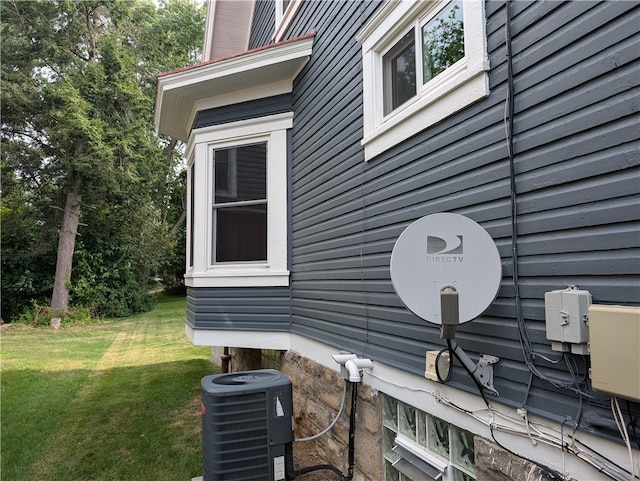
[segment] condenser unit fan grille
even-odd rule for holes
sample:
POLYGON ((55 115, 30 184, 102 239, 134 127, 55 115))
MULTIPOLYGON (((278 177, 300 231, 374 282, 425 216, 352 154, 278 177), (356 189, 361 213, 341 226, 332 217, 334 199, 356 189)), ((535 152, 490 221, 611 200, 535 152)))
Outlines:
POLYGON ((278 371, 264 370, 233 374, 207 376, 202 380, 203 392, 202 402, 203 412, 203 459, 204 481, 284 481, 286 472, 293 472, 291 445, 293 439, 291 382, 278 371))
POLYGON ((226 396, 214 398, 207 410, 208 421, 211 429, 203 430, 209 437, 207 443, 217 454, 215 462, 212 466, 215 475, 206 479, 214 479, 234 481, 259 479, 259 476, 269 477, 269 462, 266 399, 265 391, 250 394, 226 396))

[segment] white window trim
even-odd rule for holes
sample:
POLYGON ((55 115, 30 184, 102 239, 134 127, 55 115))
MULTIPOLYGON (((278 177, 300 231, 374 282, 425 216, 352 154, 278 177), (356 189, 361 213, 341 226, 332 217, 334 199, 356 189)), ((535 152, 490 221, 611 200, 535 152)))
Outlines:
POLYGON ((463 9, 465 28, 465 56, 440 75, 423 86, 421 94, 385 116, 384 110, 382 57, 415 22, 422 24, 451 0, 432 0, 427 2, 418 0, 392 0, 387 2, 364 28, 356 38, 362 44, 363 66, 363 100, 364 130, 362 142, 365 152, 365 160, 369 160, 393 146, 484 97, 489 94, 488 74, 489 64, 486 44, 484 0, 463 0, 463 9))
MULTIPOLYGON (((193 130, 187 147, 187 156, 189 166, 193 165, 195 179, 191 179, 191 169, 188 169, 188 190, 194 188, 193 205, 188 205, 187 220, 187 235, 193 236, 193 266, 187 266, 185 285, 189 287, 232 287, 289 286, 289 273, 287 266, 287 130, 293 126, 293 112, 275 115, 202 128, 193 130), (212 218, 211 207, 213 188, 213 164, 211 156, 214 149, 267 141, 267 263, 211 264, 212 241, 212 218)), ((187 259, 191 257, 189 237, 187 241, 187 259)), ((192 198, 189 190, 187 198, 192 198)))
POLYGON ((290 0, 286 10, 283 11, 283 0, 276 0, 276 19, 275 32, 273 38, 273 40, 277 42, 282 40, 289 27, 290 27, 299 9, 302 4, 303 0, 290 0))

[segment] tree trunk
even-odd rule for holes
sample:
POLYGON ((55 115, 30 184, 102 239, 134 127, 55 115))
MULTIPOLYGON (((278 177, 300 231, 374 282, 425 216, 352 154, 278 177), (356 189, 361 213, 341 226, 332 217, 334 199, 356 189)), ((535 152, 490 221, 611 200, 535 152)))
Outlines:
POLYGON ((69 296, 68 283, 70 279, 78 225, 79 223, 81 195, 74 193, 69 193, 66 197, 63 222, 59 237, 55 278, 51 304, 53 315, 51 321, 51 326, 57 328, 60 324, 60 315, 68 310, 68 304, 69 296))

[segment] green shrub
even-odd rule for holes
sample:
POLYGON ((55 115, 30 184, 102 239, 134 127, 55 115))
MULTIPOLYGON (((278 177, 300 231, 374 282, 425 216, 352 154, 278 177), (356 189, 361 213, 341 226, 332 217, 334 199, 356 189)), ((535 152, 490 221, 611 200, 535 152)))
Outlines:
POLYGON ((50 307, 33 301, 31 307, 25 308, 20 316, 17 318, 16 323, 28 325, 35 327, 49 327, 52 317, 60 317, 62 326, 78 326, 89 325, 96 322, 98 319, 90 308, 82 307, 72 307, 68 309, 66 313, 58 312, 50 307))

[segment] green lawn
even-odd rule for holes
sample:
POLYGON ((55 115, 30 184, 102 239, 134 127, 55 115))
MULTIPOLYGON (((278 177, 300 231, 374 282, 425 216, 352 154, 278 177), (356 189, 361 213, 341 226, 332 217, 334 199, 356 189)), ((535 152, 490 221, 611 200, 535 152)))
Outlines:
POLYGON ((192 346, 184 334, 185 298, 161 297, 156 309, 149 313, 86 327, 64 327, 58 330, 12 326, 3 333, 0 351, 2 357, 1 378, 1 479, 17 481, 104 481, 108 480, 129 481, 188 481, 201 473, 200 379, 216 369, 209 362, 209 348, 192 346))

